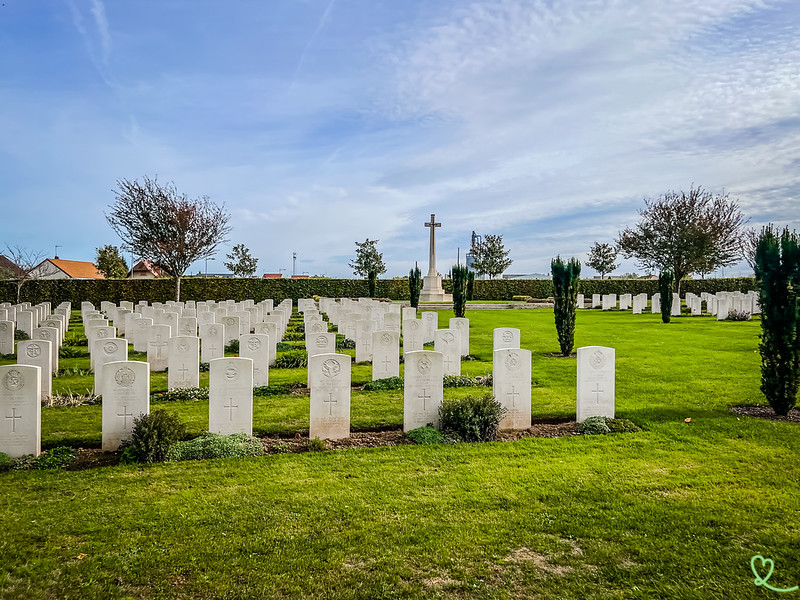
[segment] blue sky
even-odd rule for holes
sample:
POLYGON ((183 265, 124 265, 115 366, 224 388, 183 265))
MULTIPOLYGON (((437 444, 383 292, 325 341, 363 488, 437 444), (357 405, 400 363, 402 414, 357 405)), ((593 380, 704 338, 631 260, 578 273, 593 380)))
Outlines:
MULTIPOLYGON (((0 9, 0 242, 52 255, 57 243, 62 259, 93 260, 96 246, 121 243, 104 220, 117 180, 156 176, 193 197, 205 195, 229 208, 233 232, 208 270, 218 271, 230 246, 243 242, 259 260, 259 273, 289 269, 296 251, 298 273, 348 277, 356 240, 378 239, 390 276, 406 274, 417 260, 426 269, 428 235, 423 223, 436 212, 439 269, 444 272, 468 246, 471 232, 502 234, 514 260, 510 273, 546 272, 554 255, 585 257, 593 241, 612 242, 620 229, 635 223, 644 198, 696 184, 735 197, 755 228, 770 222, 800 229, 800 2, 763 0, 473 0, 288 0, 216 2, 193 0, 4 0, 0 9)), ((635 270, 634 261, 625 261, 619 271, 635 270)), ((728 275, 748 272, 741 266, 725 270, 728 275)))

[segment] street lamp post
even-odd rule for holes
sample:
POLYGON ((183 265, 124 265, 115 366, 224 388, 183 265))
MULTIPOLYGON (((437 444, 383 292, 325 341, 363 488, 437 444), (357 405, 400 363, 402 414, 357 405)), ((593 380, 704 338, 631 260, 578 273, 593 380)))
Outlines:
POLYGON ((208 277, 208 262, 209 260, 213 261, 216 259, 212 257, 210 258, 206 258, 205 261, 205 276, 208 277))

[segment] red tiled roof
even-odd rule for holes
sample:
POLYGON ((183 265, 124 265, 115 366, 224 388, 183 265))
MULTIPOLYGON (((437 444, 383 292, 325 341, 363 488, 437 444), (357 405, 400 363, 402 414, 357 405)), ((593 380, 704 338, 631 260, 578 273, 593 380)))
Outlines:
POLYGON ((263 274, 262 278, 267 279, 276 279, 281 278, 284 276, 280 273, 267 273, 263 274))
POLYGON ((103 279, 105 278, 97 269, 93 263, 89 262, 65 260, 64 259, 46 259, 46 261, 51 263, 72 278, 81 279, 103 279))

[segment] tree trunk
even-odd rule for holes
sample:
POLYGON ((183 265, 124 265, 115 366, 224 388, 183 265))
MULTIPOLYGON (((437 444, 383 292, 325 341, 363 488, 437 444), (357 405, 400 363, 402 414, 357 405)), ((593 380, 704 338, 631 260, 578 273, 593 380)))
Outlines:
POLYGON ((181 284, 181 277, 177 275, 176 280, 176 302, 180 302, 181 284))
POLYGON ((21 295, 21 288, 24 282, 25 281, 19 281, 17 282, 17 286, 16 303, 18 304, 20 303, 21 295))

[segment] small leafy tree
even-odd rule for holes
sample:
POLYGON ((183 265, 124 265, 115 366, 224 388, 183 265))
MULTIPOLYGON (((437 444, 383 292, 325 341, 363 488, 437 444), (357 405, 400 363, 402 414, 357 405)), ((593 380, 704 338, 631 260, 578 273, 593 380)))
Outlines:
POLYGON ((673 296, 674 274, 669 270, 664 270, 659 275, 659 281, 660 305, 662 321, 664 323, 669 323, 671 319, 672 306, 673 302, 673 296))
POLYGON ((593 269, 599 273, 602 280, 606 274, 613 272, 620 265, 615 262, 618 252, 614 247, 608 244, 595 242, 590 250, 587 261, 585 261, 585 265, 593 269))
POLYGON ((206 196, 191 200, 185 194, 179 193, 173 183, 161 184, 145 176, 142 181, 122 179, 117 182, 116 199, 105 219, 123 241, 122 248, 152 261, 176 280, 176 300, 180 300, 180 290, 181 278, 192 263, 213 256, 218 246, 226 241, 225 237, 230 231, 228 224, 230 216, 223 207, 215 204, 206 196))
POLYGON ((251 255, 249 249, 243 244, 238 244, 233 246, 231 253, 226 255, 228 261, 223 263, 226 268, 233 273, 234 277, 251 277, 256 273, 258 260, 251 255))
POLYGON ((21 289, 25 282, 32 280, 36 278, 36 267, 42 262, 42 254, 24 249, 18 246, 12 247, 7 245, 5 255, 7 262, 4 262, 5 267, 0 267, 0 279, 5 279, 15 281, 16 285, 16 302, 19 303, 21 299, 21 289))
POLYGON ((128 272, 128 268, 124 258, 120 255, 119 248, 113 245, 106 245, 96 249, 95 265, 98 271, 107 279, 118 279, 125 278, 128 272))
POLYGON ((759 232, 752 228, 749 228, 744 231, 741 242, 741 251, 743 257, 755 274, 756 271, 756 250, 761 236, 759 232))
POLYGON ((551 261, 551 270, 554 287, 554 317, 562 356, 570 356, 574 343, 574 338, 577 296, 581 269, 580 262, 572 257, 566 264, 559 256, 551 261))
POLYGON ((410 270, 408 279, 409 283, 410 301, 412 307, 418 308, 420 295, 422 286, 422 278, 420 269, 415 265, 414 269, 410 270))
POLYGON ((376 280, 378 275, 386 272, 386 267, 382 259, 382 254, 377 251, 376 245, 379 240, 370 240, 367 238, 363 243, 355 242, 356 246, 356 258, 348 264, 353 270, 356 275, 367 278, 369 289, 369 296, 375 297, 376 280))
POLYGON ((466 266, 454 265, 452 268, 453 292, 454 310, 455 317, 464 317, 467 298, 467 287, 469 270, 466 266))
POLYGON ((795 232, 789 232, 787 227, 780 234, 770 226, 763 229, 756 248, 756 277, 760 287, 761 319, 762 336, 759 347, 761 358, 761 389, 776 415, 786 415, 795 406, 800 368, 800 308, 799 302, 800 280, 800 239, 795 232))
POLYGON ((633 257, 646 269, 669 270, 674 274, 674 291, 679 293, 681 280, 692 273, 708 273, 720 267, 736 264, 741 256, 741 242, 743 227, 746 221, 736 201, 731 199, 727 193, 715 195, 703 189, 692 185, 689 192, 668 191, 655 199, 645 199, 645 209, 639 211, 640 220, 634 228, 627 228, 619 234, 617 245, 622 255, 628 258, 633 257))
POLYGON ((471 248, 471 253, 473 257, 472 268, 479 274, 487 274, 491 278, 501 274, 514 262, 508 257, 510 250, 505 249, 502 239, 502 235, 497 235, 487 234, 482 241, 476 241, 471 248))

